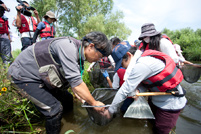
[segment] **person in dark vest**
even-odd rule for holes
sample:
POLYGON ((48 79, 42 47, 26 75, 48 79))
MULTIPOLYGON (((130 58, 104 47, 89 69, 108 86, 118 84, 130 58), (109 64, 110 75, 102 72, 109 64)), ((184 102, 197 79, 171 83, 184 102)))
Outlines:
MULTIPOLYGON (((35 30, 36 32, 37 25, 40 21, 39 14, 38 16, 38 11, 36 10, 33 11, 36 17, 37 18, 28 15, 31 15, 29 14, 22 14, 21 11, 24 7, 21 5, 20 5, 16 7, 17 13, 17 17, 15 21, 14 19, 15 25, 18 29, 21 35, 21 39, 22 45, 21 51, 22 51, 28 47, 29 46, 33 44, 33 37, 35 30)), ((30 7, 29 6, 28 2, 24 1, 22 1, 25 6, 26 4, 26 7, 30 7)), ((27 9, 25 10, 29 11, 31 10, 27 9)))
POLYGON ((179 61, 179 57, 177 55, 172 42, 168 36, 164 34, 163 34, 155 29, 155 25, 152 23, 146 23, 142 25, 141 29, 141 33, 138 39, 143 42, 140 43, 139 49, 143 51, 148 50, 150 49, 159 51, 164 53, 168 55, 173 59, 175 63, 178 63, 179 61))
POLYGON ((55 33, 55 29, 53 25, 53 22, 57 21, 57 20, 54 13, 52 11, 48 11, 44 17, 45 21, 40 22, 38 25, 33 37, 33 43, 35 43, 38 36, 40 34, 41 39, 44 40, 52 38, 54 38, 55 33))
POLYGON ((5 4, 1 1, 0 2, 0 53, 2 60, 5 65, 7 65, 11 64, 12 60, 11 47, 11 43, 10 43, 11 41, 9 29, 9 25, 8 18, 4 15, 5 11, 8 11, 8 9, 5 4))
POLYGON ((101 114, 108 118, 114 117, 113 116, 118 110, 118 105, 113 105, 121 102, 129 96, 137 95, 140 92, 147 92, 147 90, 154 92, 170 92, 174 91, 176 94, 161 96, 153 96, 149 97, 148 101, 155 118, 153 121, 153 128, 154 134, 168 134, 175 125, 181 111, 185 106, 187 102, 185 95, 185 91, 180 84, 183 79, 183 76, 181 70, 177 68, 174 62, 171 57, 161 52, 154 50, 147 50, 137 57, 137 60, 135 64, 131 63, 136 54, 133 55, 128 51, 131 46, 127 46, 119 44, 114 48, 112 52, 112 56, 116 63, 115 70, 118 70, 121 66, 127 69, 131 66, 131 71, 127 78, 116 94, 110 107, 101 114))
MULTIPOLYGON (((13 84, 21 94, 31 100, 35 104, 38 109, 46 118, 46 130, 47 134, 59 134, 61 128, 61 123, 62 113, 66 111, 72 110, 73 106, 73 97, 67 90, 70 86, 75 96, 82 102, 86 102, 90 105, 95 106, 104 105, 103 103, 95 100, 90 93, 88 88, 82 79, 82 73, 84 69, 84 60, 85 60, 91 63, 97 61, 104 56, 110 55, 112 51, 112 47, 105 34, 98 32, 90 32, 83 37, 81 41, 70 37, 63 37, 53 38, 46 40, 38 42, 29 47, 20 53, 19 55, 11 65, 8 70, 8 78, 12 79, 13 84)), ((98 111, 103 111, 105 108, 96 107, 95 109, 98 111)))

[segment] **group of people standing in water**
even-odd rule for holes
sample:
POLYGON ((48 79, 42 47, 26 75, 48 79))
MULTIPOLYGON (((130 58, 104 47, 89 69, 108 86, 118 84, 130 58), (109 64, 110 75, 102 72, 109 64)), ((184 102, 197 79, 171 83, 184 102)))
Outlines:
MULTIPOLYGON (((183 79, 182 71, 177 66, 180 60, 170 39, 156 30, 154 23, 145 23, 141 28, 141 34, 138 39, 142 42, 138 42, 139 47, 132 46, 128 41, 122 41, 116 37, 109 40, 104 33, 98 32, 91 32, 87 34, 80 40, 70 37, 62 37, 54 38, 55 32, 52 23, 57 20, 53 12, 49 11, 44 16, 45 21, 41 22, 38 16, 38 12, 34 10, 36 20, 31 16, 26 16, 21 14, 22 6, 17 6, 17 17, 15 23, 21 33, 22 51, 8 69, 8 76, 13 85, 20 94, 33 102, 38 110, 46 117, 46 130, 47 134, 59 134, 61 127, 61 121, 63 113, 73 109, 73 95, 66 90, 70 87, 77 98, 82 102, 86 102, 90 105, 95 106, 105 105, 103 103, 94 99, 85 83, 83 81, 81 76, 84 69, 84 61, 95 62, 104 57, 112 56, 116 72, 113 84, 110 80, 110 87, 119 89, 114 98, 112 104, 118 103, 124 100, 126 105, 130 105, 130 100, 126 97, 136 95, 140 92, 144 92, 148 91, 155 92, 176 92, 176 94, 163 96, 153 96, 148 99, 149 104, 155 117, 153 121, 153 130, 155 134, 168 134, 175 125, 181 111, 185 106, 187 102, 185 95, 185 91, 180 84, 183 79), (40 33, 42 41, 35 40, 40 33)), ((113 105, 107 109, 103 107, 94 107, 103 117, 112 118, 118 109, 117 105, 113 105)), ((108 79, 108 73, 104 72, 104 76, 108 79)), ((30 6, 27 2, 23 1, 25 5, 30 6)))

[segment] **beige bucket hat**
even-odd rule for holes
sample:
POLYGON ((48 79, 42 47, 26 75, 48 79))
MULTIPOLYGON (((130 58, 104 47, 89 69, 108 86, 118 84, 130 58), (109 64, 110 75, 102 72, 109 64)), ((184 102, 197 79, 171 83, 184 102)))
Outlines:
POLYGON ((51 11, 47 11, 45 16, 43 16, 44 18, 47 17, 55 19, 54 21, 58 21, 57 20, 54 13, 51 11))

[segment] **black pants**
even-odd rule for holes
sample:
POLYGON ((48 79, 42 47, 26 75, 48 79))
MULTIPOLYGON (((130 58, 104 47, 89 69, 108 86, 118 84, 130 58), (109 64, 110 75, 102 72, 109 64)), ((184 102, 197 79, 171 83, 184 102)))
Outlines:
POLYGON ((30 83, 25 82, 27 83, 16 83, 16 87, 17 86, 19 91, 22 96, 27 98, 33 102, 38 110, 46 117, 46 130, 47 134, 59 134, 60 131, 62 115, 63 111, 68 111, 73 109, 73 96, 66 90, 55 89, 49 90, 47 87, 43 86, 42 88, 40 83, 30 83))
POLYGON ((21 51, 25 50, 25 49, 33 44, 33 40, 32 42, 33 38, 26 37, 22 37, 21 40, 22 46, 21 51))
POLYGON ((9 39, 1 38, 0 39, 0 54, 4 64, 11 64, 12 60, 11 47, 10 40, 9 39))

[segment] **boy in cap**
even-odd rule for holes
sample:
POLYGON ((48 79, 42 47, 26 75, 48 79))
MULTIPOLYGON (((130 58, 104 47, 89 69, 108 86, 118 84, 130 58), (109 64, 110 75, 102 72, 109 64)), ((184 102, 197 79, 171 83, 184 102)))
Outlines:
POLYGON ((155 25, 152 23, 146 23, 142 25, 141 30, 141 34, 138 39, 142 41, 142 42, 139 47, 140 50, 144 51, 150 49, 160 51, 168 55, 173 59, 175 63, 178 63, 179 61, 179 59, 176 53, 172 43, 170 39, 166 36, 161 35, 161 32, 160 32, 155 29, 155 25))
POLYGON ((35 31, 33 39, 33 43, 35 43, 38 36, 39 33, 41 38, 43 40, 44 40, 52 38, 54 38, 55 33, 55 29, 53 25, 53 22, 57 21, 57 20, 54 13, 51 11, 47 11, 45 16, 44 17, 45 21, 40 22, 37 27, 36 31, 35 31))
POLYGON ((136 53, 134 56, 129 52, 129 45, 118 44, 113 50, 112 53, 113 58, 116 64, 115 70, 118 70, 121 66, 125 68, 132 68, 127 78, 116 94, 111 105, 112 105, 109 109, 104 111, 103 116, 108 116, 106 117, 111 118, 118 108, 117 105, 112 104, 117 104, 123 101, 128 96, 133 96, 131 95, 136 94, 140 91, 135 89, 139 89, 142 91, 140 92, 148 90, 152 92, 165 92, 174 90, 178 94, 174 96, 173 95, 159 96, 153 96, 149 98, 149 104, 156 119, 153 122, 153 128, 154 134, 169 134, 170 130, 175 126, 181 110, 185 107, 187 101, 184 95, 185 92, 179 83, 184 79, 182 73, 176 66, 172 59, 167 55, 161 52, 153 50, 146 50, 141 56, 135 57, 136 53), (137 58, 136 64, 131 62, 133 62, 133 58, 137 58))

